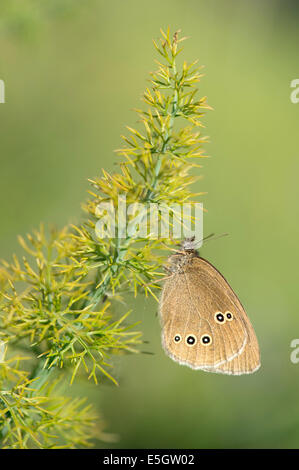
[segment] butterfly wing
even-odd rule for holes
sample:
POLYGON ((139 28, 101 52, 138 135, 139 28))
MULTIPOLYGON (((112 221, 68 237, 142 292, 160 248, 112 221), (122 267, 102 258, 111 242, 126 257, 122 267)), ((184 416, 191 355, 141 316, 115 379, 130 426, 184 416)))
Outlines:
POLYGON ((193 257, 165 283, 162 294, 160 306, 160 315, 162 326, 162 343, 166 352, 172 359, 196 369, 203 369, 207 371, 234 374, 239 374, 253 371, 259 366, 259 354, 258 345, 253 328, 239 300, 223 276, 207 261, 198 257, 193 257), (225 321, 218 321, 216 315, 220 313, 225 317, 225 321), (226 318, 226 313, 231 315, 230 319, 226 318))

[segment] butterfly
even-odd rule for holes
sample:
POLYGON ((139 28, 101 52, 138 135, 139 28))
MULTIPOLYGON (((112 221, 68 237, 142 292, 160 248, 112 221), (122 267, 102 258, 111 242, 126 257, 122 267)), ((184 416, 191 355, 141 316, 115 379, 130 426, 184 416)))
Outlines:
POLYGON ((231 287, 219 271, 206 260, 200 257, 195 247, 195 242, 193 238, 185 240, 182 244, 182 249, 177 251, 168 258, 170 275, 165 280, 160 301, 159 313, 162 329, 162 345, 167 355, 180 364, 204 371, 234 375, 249 374, 255 372, 260 366, 260 356, 259 347, 255 332, 241 303, 231 287))

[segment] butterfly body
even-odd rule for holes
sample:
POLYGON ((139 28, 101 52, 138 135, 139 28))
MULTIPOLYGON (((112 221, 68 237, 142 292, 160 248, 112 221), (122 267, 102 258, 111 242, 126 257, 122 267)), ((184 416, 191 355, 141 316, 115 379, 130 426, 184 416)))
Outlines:
POLYGON ((186 241, 182 250, 169 257, 170 269, 171 274, 164 283, 160 304, 160 318, 162 326, 162 344, 167 354, 174 360, 195 369, 200 369, 205 371, 236 375, 252 373, 259 368, 260 364, 259 348, 255 333, 242 305, 233 290, 218 270, 207 261, 199 256, 196 250, 192 248, 190 241, 186 241))

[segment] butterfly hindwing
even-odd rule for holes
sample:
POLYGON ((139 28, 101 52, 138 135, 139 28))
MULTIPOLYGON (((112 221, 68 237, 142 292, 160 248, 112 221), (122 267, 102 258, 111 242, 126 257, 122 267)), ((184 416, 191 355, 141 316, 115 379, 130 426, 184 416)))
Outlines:
POLYGON ((185 260, 182 264, 164 284, 160 306, 160 314, 162 326, 162 342, 166 353, 176 361, 196 369, 233 374, 249 373, 257 368, 259 363, 259 355, 258 346, 254 331, 246 314, 238 298, 222 275, 207 261, 197 256, 185 260))

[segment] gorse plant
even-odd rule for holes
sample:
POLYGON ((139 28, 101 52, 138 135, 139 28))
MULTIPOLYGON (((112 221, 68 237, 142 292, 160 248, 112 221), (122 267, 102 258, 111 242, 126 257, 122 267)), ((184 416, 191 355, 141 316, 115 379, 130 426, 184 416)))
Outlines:
MULTIPOLYGON (((25 253, 21 261, 15 257, 11 263, 3 262, 0 274, 0 339, 5 346, 0 363, 0 435, 2 446, 12 448, 29 448, 80 447, 89 445, 95 437, 104 438, 101 421, 84 401, 67 397, 66 387, 78 377, 82 380, 92 379, 97 383, 105 377, 115 382, 110 361, 115 354, 138 351, 142 336, 129 321, 127 311, 119 319, 114 312, 113 304, 122 299, 123 295, 132 292, 136 295, 140 292, 156 296, 158 278, 162 276, 163 244, 149 234, 140 238, 139 230, 146 220, 147 212, 153 202, 160 207, 195 200, 196 195, 188 189, 195 179, 189 171, 197 165, 196 160, 203 157, 202 143, 207 139, 200 132, 200 118, 208 107, 205 98, 198 99, 196 85, 201 76, 195 65, 184 62, 178 67, 177 57, 181 50, 180 45, 184 38, 179 38, 177 33, 171 38, 169 30, 162 37, 159 44, 154 43, 162 62, 158 62, 158 70, 151 74, 151 88, 146 89, 143 99, 146 105, 146 110, 137 110, 141 123, 140 130, 128 128, 129 135, 123 137, 124 147, 116 151, 123 158, 119 173, 109 174, 103 170, 102 176, 91 181, 92 187, 90 198, 84 206, 87 217, 81 225, 64 227, 61 231, 51 230, 47 236, 43 228, 19 240, 25 253), (112 238, 100 238, 96 230, 99 203, 107 202, 112 204, 117 214, 120 195, 129 203, 143 203, 145 211, 127 218, 124 236, 116 232, 112 238)), ((163 219, 162 209, 158 218, 163 219)))

